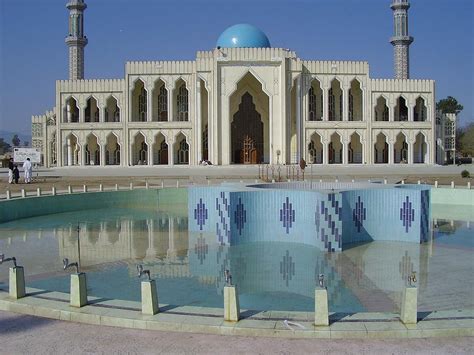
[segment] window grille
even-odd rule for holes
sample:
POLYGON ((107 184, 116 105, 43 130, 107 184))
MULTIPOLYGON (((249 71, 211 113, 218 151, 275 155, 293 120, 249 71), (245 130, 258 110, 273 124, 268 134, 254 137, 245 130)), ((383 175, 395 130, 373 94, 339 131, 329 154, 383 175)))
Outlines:
POLYGON ((188 91, 186 88, 185 84, 182 84, 179 89, 178 91, 177 102, 177 121, 188 121, 188 91))
POLYGON ((315 121, 316 119, 316 98, 313 87, 312 86, 309 90, 308 110, 308 113, 309 121, 315 121))
POLYGON ((140 92, 139 99, 139 121, 143 121, 143 122, 147 120, 147 93, 144 87, 142 87, 140 92))
POLYGON ((168 107, 167 109, 168 103, 168 98, 167 91, 165 85, 162 85, 160 88, 158 98, 158 121, 167 121, 168 119, 168 107))

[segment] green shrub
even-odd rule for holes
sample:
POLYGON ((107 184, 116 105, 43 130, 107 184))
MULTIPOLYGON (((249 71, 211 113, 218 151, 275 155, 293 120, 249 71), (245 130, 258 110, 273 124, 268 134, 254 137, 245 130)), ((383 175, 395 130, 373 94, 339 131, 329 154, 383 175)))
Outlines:
POLYGON ((461 173, 462 178, 470 178, 470 174, 469 171, 465 170, 464 169, 461 173))

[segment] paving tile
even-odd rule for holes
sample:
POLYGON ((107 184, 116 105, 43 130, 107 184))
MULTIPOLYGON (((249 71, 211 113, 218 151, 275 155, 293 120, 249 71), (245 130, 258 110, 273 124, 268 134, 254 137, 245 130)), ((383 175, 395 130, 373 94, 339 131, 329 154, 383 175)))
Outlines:
POLYGON ((268 329, 274 329, 277 322, 273 321, 265 320, 256 320, 246 319, 238 322, 235 326, 235 328, 249 328, 268 329))

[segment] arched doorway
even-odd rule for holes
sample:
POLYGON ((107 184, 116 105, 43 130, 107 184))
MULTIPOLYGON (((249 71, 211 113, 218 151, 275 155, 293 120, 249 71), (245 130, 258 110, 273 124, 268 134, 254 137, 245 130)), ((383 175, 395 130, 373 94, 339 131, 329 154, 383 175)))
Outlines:
POLYGON ((246 91, 243 95, 238 111, 234 114, 231 126, 231 138, 232 162, 238 164, 256 164, 263 161, 264 149, 264 125, 262 121, 260 113, 257 112, 252 96, 246 91))

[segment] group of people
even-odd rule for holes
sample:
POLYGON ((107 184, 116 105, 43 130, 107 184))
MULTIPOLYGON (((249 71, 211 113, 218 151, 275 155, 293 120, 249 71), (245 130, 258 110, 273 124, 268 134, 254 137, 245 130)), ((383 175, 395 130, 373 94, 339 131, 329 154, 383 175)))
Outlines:
MULTIPOLYGON (((10 158, 9 162, 8 181, 11 185, 14 181, 17 185, 19 180, 20 175, 17 164, 14 164, 14 162, 13 158, 10 158)), ((23 164, 24 174, 24 180, 27 184, 31 183, 32 175, 32 164, 29 157, 23 164)))

